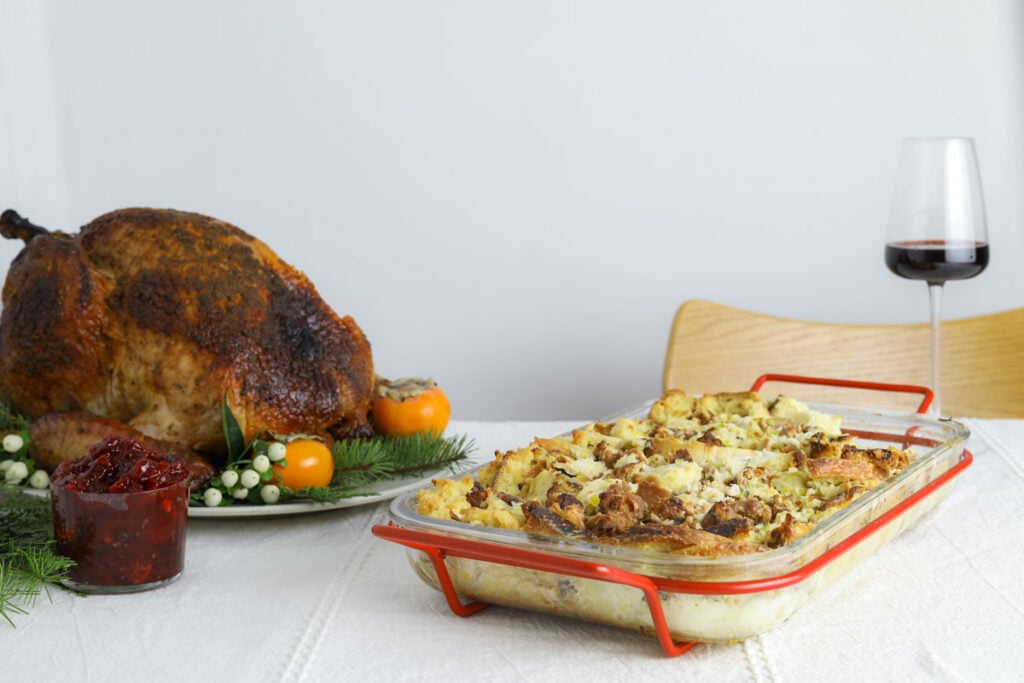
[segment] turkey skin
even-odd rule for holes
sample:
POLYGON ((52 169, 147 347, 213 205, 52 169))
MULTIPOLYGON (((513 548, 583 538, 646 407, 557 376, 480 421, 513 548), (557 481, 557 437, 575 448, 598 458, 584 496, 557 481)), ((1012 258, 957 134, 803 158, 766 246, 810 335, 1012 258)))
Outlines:
POLYGON ((372 434, 368 421, 375 378, 370 344, 353 319, 335 314, 303 274, 280 259, 266 244, 222 220, 184 211, 132 208, 104 214, 73 235, 39 228, 9 210, 0 217, 0 233, 27 242, 10 266, 2 292, 3 308, 0 318, 0 397, 16 410, 34 419, 55 411, 81 421, 83 413, 122 422, 151 438, 211 455, 225 454, 221 406, 226 402, 247 440, 263 432, 281 435, 300 433, 340 438, 372 434))

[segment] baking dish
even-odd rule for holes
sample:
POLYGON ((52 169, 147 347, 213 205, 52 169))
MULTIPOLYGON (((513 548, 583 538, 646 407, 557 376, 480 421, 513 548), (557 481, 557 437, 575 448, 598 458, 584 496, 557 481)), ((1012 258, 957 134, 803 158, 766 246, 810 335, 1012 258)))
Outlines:
MULTIPOLYGON (((534 610, 619 626, 656 635, 667 654, 679 654, 695 642, 733 642, 760 634, 779 625, 840 576, 926 514, 952 489, 957 475, 972 462, 964 446, 970 433, 960 423, 835 405, 809 404, 813 409, 842 416, 844 431, 855 435, 864 447, 895 445, 912 451, 915 460, 904 471, 874 488, 794 542, 763 553, 713 558, 686 556, 525 533, 431 518, 417 513, 415 495, 397 497, 390 506, 391 524, 373 529, 378 536, 407 546, 410 565, 424 582, 444 592, 453 611, 465 616, 490 603, 534 610)), ((783 381, 846 383, 842 381, 787 377, 783 381)), ((928 391, 894 385, 872 385, 876 389, 928 391)), ((645 414, 648 404, 621 416, 627 417, 645 414)))

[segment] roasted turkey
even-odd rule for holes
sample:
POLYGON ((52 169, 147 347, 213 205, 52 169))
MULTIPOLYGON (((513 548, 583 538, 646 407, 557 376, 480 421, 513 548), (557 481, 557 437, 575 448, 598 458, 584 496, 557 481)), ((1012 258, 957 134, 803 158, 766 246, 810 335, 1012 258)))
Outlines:
MULTIPOLYGON (((225 453, 221 408, 225 400, 248 440, 260 432, 343 437, 368 434, 374 375, 370 344, 353 319, 339 316, 321 299, 311 282, 259 240, 222 220, 183 211, 134 208, 105 213, 73 235, 39 228, 9 209, 0 216, 0 234, 27 243, 11 264, 3 289, 0 322, 0 400, 33 419, 47 415, 36 450, 76 450, 75 438, 87 449, 96 435, 118 423, 161 442, 215 456, 225 453)), ((66 459, 81 456, 83 452, 45 453, 43 460, 66 459)))

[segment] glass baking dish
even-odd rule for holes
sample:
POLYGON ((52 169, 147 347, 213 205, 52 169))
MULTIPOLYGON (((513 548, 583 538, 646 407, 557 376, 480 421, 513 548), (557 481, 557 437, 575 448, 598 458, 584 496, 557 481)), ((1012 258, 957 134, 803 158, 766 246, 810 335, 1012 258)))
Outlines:
MULTIPOLYGON (((763 633, 781 624, 826 587, 903 530, 913 525, 951 491, 956 477, 973 459, 964 446, 970 432, 957 422, 811 402, 811 409, 842 416, 843 430, 856 436, 863 447, 898 446, 914 453, 910 467, 866 493, 792 543, 763 553, 712 558, 687 556, 545 536, 431 518, 416 512, 416 494, 396 498, 390 506, 391 524, 374 528, 375 535, 407 546, 412 569, 427 584, 444 592, 453 611, 465 617, 489 603, 550 613, 614 625, 656 635, 667 654, 680 654, 695 642, 734 642, 763 633)), ((648 404, 619 417, 646 415, 648 404)))

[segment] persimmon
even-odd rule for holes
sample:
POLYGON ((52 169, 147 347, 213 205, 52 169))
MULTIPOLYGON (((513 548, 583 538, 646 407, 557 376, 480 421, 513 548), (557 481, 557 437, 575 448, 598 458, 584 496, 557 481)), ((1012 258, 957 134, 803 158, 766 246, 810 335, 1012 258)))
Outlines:
POLYGON ((308 487, 323 487, 329 485, 334 475, 334 458, 330 449, 324 442, 317 439, 301 438, 290 441, 285 444, 286 452, 284 461, 273 464, 273 482, 296 490, 308 487))
POLYGON ((373 424, 377 432, 386 435, 409 435, 417 433, 431 433, 439 436, 448 425, 451 410, 449 401, 445 393, 433 379, 404 378, 394 381, 378 380, 376 395, 372 404, 371 413, 373 424))

